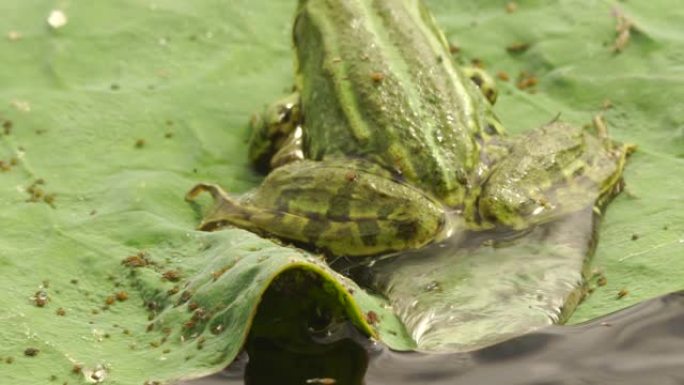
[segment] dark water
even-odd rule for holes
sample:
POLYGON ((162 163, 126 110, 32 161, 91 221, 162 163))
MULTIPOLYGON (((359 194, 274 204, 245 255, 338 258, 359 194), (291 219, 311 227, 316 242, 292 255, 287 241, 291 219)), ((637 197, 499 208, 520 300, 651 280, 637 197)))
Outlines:
POLYGON ((433 354, 394 352, 380 345, 370 343, 348 326, 343 327, 315 354, 295 354, 281 349, 264 340, 253 340, 247 348, 249 354, 244 354, 222 373, 205 379, 183 383, 182 385, 275 384, 316 384, 315 379, 335 379, 336 384, 400 385, 405 384, 457 384, 462 385, 497 384, 518 385, 633 384, 684 385, 684 290, 651 300, 587 323, 573 326, 553 326, 479 350, 467 353, 433 354))

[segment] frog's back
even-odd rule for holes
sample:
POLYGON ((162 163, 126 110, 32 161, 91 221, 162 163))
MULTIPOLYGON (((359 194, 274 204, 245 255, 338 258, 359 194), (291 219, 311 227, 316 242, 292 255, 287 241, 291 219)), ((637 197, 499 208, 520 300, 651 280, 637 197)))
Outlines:
POLYGON ((430 14, 419 0, 301 0, 294 28, 294 38, 297 49, 298 71, 297 85, 301 92, 305 131, 304 145, 308 158, 317 159, 338 155, 367 158, 403 175, 410 182, 435 195, 449 205, 462 204, 467 187, 476 185, 476 170, 480 154, 479 138, 492 127, 486 127, 493 118, 490 106, 477 89, 452 63, 445 40, 436 27, 430 14))

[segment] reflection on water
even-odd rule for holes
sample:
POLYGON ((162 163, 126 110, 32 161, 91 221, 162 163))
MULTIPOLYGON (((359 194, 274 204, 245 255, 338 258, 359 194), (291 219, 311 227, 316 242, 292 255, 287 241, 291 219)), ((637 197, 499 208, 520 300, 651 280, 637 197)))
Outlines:
POLYGON ((243 355, 224 372, 209 378, 183 383, 183 385, 290 384, 324 383, 333 379, 337 384, 398 385, 428 385, 449 384, 456 385, 502 384, 513 385, 571 384, 678 385, 684 384, 684 291, 654 299, 599 319, 575 326, 552 326, 478 350, 464 353, 433 354, 419 353, 398 353, 369 342, 353 332, 352 328, 345 328, 331 338, 326 355, 301 355, 289 353, 267 343, 257 341, 249 345, 250 357, 243 355))

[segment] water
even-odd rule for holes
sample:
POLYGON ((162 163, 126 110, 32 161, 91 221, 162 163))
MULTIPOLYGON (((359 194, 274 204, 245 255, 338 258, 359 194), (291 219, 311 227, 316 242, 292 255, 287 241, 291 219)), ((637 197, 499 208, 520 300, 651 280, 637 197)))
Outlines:
POLYGON ((483 231, 474 233, 460 232, 445 241, 422 249, 388 257, 381 257, 369 263, 365 260, 360 264, 353 261, 346 266, 338 262, 332 267, 353 277, 355 281, 387 298, 420 350, 432 352, 459 352, 477 349, 553 324, 563 323, 576 307, 584 291, 589 268, 588 262, 594 250, 596 229, 599 217, 589 208, 556 221, 521 232, 483 231))
POLYGON ((342 328, 325 344, 325 353, 307 355, 288 352, 263 340, 251 341, 247 348, 250 354, 243 354, 225 371, 209 378, 186 382, 181 385, 298 384, 316 383, 311 379, 336 379, 336 384, 399 385, 465 385, 496 384, 519 385, 604 385, 608 384, 635 385, 651 384, 666 385, 684 385, 684 290, 651 300, 598 319, 576 326, 552 326, 481 349, 462 353, 433 354, 416 352, 402 353, 392 351, 380 345, 371 343, 349 326, 342 328))

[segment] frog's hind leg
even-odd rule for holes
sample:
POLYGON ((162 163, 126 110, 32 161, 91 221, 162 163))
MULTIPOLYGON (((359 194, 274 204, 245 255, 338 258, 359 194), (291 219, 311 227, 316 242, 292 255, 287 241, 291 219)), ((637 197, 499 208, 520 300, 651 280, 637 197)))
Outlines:
POLYGON ((632 145, 616 143, 607 137, 607 133, 599 127, 595 133, 559 122, 552 122, 520 138, 511 149, 511 153, 497 165, 485 183, 478 199, 478 213, 483 221, 519 229, 551 221, 569 213, 592 207, 598 212, 614 196, 620 191, 623 170, 628 156, 635 149, 632 145))
POLYGON ((290 95, 275 102, 265 108, 263 112, 254 115, 250 123, 251 133, 248 152, 250 161, 260 170, 266 172, 293 159, 297 159, 301 152, 301 114, 299 93, 295 92, 290 95))
POLYGON ((272 171, 258 188, 241 198, 232 198, 216 185, 199 184, 188 193, 187 199, 192 200, 199 192, 207 191, 213 195, 215 202, 213 207, 200 225, 200 229, 213 230, 230 224, 262 235, 274 237, 339 256, 364 256, 420 247, 434 240, 443 232, 447 220, 442 206, 427 195, 394 179, 390 174, 372 165, 361 165, 356 161, 346 159, 337 161, 303 161, 287 164, 272 171))

